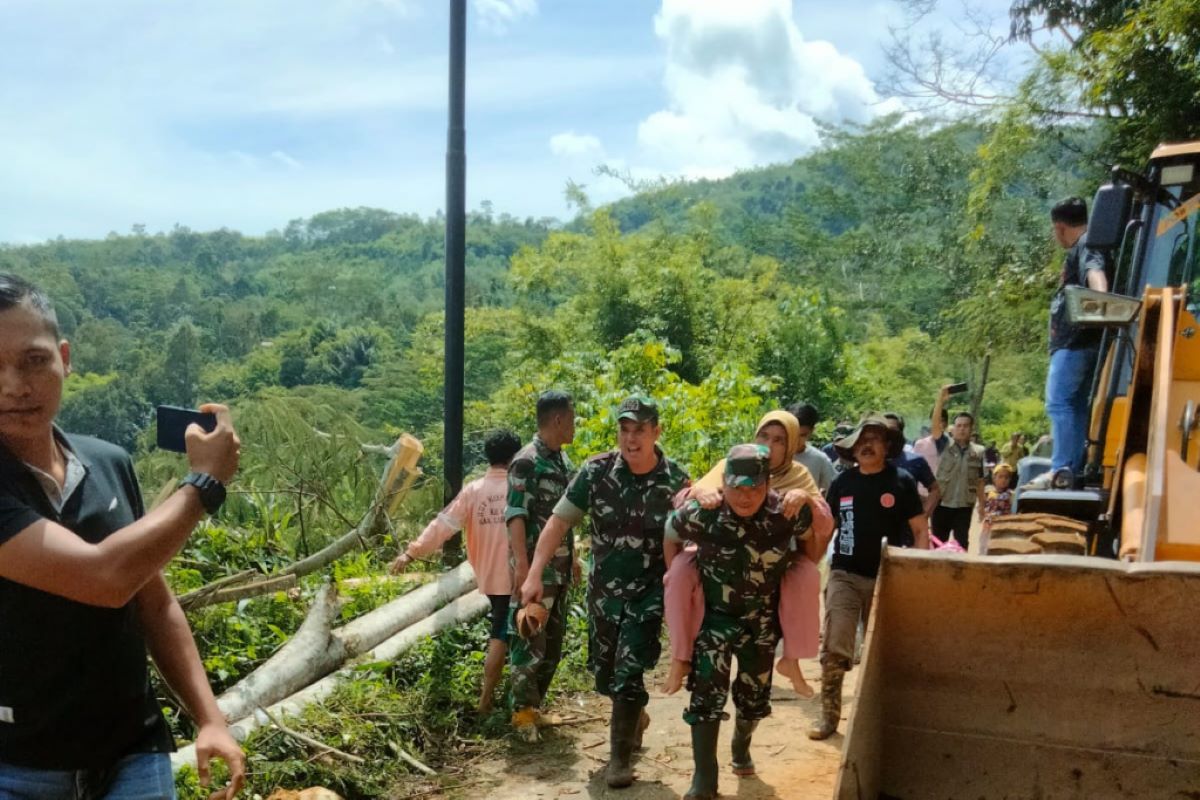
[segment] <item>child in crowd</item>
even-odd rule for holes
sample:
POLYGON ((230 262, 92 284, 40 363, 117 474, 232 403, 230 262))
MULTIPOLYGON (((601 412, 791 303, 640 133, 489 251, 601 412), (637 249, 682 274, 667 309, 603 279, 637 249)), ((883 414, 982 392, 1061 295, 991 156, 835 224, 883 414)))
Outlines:
MULTIPOLYGON (((768 413, 759 424, 754 440, 770 449, 770 488, 782 496, 794 489, 804 490, 808 497, 808 506, 812 512, 812 536, 807 538, 784 577, 780 591, 779 617, 783 635, 783 652, 775 670, 788 678, 801 698, 812 698, 814 691, 804 678, 799 665, 799 659, 816 657, 819 643, 819 605, 820 577, 816 564, 823 555, 832 533, 833 523, 830 511, 809 471, 793 459, 799 444, 799 423, 792 414, 782 410, 768 413)), ((665 580, 665 619, 670 636, 671 670, 663 689, 668 694, 677 693, 690 670, 693 647, 703 619, 704 607, 694 545, 677 554, 667 547, 668 570, 665 580)), ((718 502, 725 464, 723 459, 692 488, 681 493, 680 500, 697 499, 702 503, 718 502)))
POLYGON ((989 526, 993 518, 1012 513, 1012 505, 1013 499, 1011 485, 1013 474, 1013 469, 1009 464, 1001 462, 994 468, 992 476, 992 485, 987 488, 983 522, 989 526))

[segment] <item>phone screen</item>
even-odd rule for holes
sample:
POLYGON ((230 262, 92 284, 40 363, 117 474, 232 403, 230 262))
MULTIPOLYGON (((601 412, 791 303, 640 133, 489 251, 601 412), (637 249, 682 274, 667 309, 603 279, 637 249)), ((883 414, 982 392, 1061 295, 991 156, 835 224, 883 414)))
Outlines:
POLYGON ((160 449, 182 453, 186 452, 185 431, 190 424, 195 423, 209 433, 217 427, 215 414, 196 410, 170 406, 158 406, 156 410, 157 424, 157 445, 160 449))

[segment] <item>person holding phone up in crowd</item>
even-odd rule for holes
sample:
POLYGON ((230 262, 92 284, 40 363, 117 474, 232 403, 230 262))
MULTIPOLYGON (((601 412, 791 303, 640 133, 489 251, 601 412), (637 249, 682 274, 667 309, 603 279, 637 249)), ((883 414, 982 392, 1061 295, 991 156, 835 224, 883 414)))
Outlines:
POLYGON ((215 416, 215 429, 206 433, 196 424, 186 430, 186 452, 191 471, 174 494, 146 514, 129 454, 112 444, 63 432, 54 424, 70 364, 70 346, 61 338, 54 310, 43 292, 20 277, 0 273, 0 797, 51 799, 174 797, 170 757, 173 741, 148 680, 146 651, 197 724, 197 766, 202 783, 207 783, 212 756, 225 760, 231 781, 217 796, 234 797, 244 781, 244 755, 229 733, 210 687, 187 621, 161 572, 205 515, 217 511, 239 463, 239 444, 226 407, 208 404, 200 409, 215 416))

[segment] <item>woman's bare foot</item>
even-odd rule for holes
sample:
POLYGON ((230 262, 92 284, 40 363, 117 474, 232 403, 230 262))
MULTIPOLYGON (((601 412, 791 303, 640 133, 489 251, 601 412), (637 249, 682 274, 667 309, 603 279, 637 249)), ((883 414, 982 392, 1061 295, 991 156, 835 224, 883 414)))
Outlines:
POLYGON ((669 695, 678 692, 681 688, 686 677, 690 672, 691 665, 689 661, 676 660, 672 659, 670 671, 663 686, 664 693, 669 695))
POLYGON ((798 660, 794 659, 781 658, 776 664, 776 671, 790 680, 794 689, 802 699, 809 699, 815 696, 815 691, 806 681, 801 671, 798 660))

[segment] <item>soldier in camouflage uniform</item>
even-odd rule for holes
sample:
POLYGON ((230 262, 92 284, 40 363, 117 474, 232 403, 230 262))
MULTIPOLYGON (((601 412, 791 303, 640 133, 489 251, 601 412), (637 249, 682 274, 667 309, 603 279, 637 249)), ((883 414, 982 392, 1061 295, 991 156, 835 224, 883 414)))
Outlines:
POLYGON ((717 740, 729 689, 732 658, 737 658, 737 675, 732 694, 737 713, 732 745, 734 774, 747 775, 755 773, 749 747, 757 722, 771 713, 770 696, 774 654, 780 635, 777 613, 779 589, 785 571, 796 553, 799 539, 810 534, 811 508, 789 518, 779 494, 769 490, 769 450, 758 444, 745 444, 732 447, 726 459, 724 502, 718 508, 704 509, 693 499, 670 517, 666 532, 667 543, 689 540, 698 544, 697 560, 705 602, 704 620, 694 646, 693 667, 689 680, 693 696, 683 718, 691 725, 695 773, 687 798, 706 800, 717 797, 717 740))
MULTIPOLYGON (((570 458, 560 449, 574 438, 574 408, 570 396, 560 391, 546 391, 539 397, 537 406, 538 432, 530 443, 519 451, 509 466, 506 520, 508 524, 514 573, 514 585, 517 589, 526 576, 541 533, 574 473, 570 458)), ((549 612, 548 618, 537 633, 529 638, 513 637, 510 655, 513 714, 513 724, 524 739, 535 739, 540 707, 560 661, 565 630, 565 595, 572 578, 574 563, 573 534, 568 530, 548 563, 536 573, 544 587, 543 602, 549 612)))
MULTIPOLYGON (((609 786, 620 788, 633 782, 631 758, 650 719, 643 710, 648 700, 643 674, 655 667, 661 650, 660 637, 663 615, 663 532, 675 494, 691 483, 685 470, 663 454, 656 444, 660 431, 657 406, 647 397, 630 397, 618 409, 618 449, 589 458, 554 510, 554 517, 545 529, 532 570, 547 560, 556 541, 550 535, 579 521, 590 511, 593 566, 588 587, 589 666, 594 675, 598 692, 613 699, 611 727, 611 755, 606 777, 609 786)), ((523 586, 523 599, 532 601, 541 587, 531 576, 523 586)))

